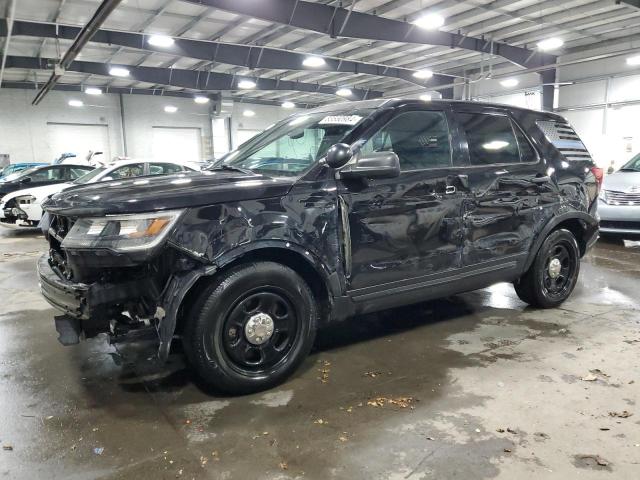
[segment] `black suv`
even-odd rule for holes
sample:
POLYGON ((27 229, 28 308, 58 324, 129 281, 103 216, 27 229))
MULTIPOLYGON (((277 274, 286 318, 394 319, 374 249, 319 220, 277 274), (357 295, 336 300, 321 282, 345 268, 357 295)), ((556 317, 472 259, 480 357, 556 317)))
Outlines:
POLYGON ((521 300, 542 308, 558 306, 570 295, 577 281, 580 259, 597 238, 596 206, 602 175, 571 126, 559 115, 503 106, 453 101, 377 100, 326 106, 292 116, 242 145, 204 172, 105 183, 73 188, 53 196, 44 206, 50 222, 44 226, 51 250, 38 264, 44 298, 66 314, 55 319, 62 343, 70 344, 106 331, 114 342, 142 338, 149 334, 159 341, 159 357, 166 360, 174 337, 181 338, 189 361, 205 382, 224 391, 238 393, 263 389, 281 382, 299 366, 312 346, 317 327, 361 313, 371 312, 489 286, 497 282, 512 282, 521 300))

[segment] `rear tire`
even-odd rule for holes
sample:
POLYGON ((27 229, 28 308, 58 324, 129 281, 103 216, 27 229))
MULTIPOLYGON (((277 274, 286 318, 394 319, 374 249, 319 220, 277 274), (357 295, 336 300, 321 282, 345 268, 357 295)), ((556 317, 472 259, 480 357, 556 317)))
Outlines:
POLYGON ((318 311, 315 299, 307 283, 292 269, 274 262, 253 262, 235 267, 224 273, 202 292, 195 304, 185 329, 185 350, 189 361, 202 381, 208 386, 216 390, 232 394, 243 394, 270 388, 282 382, 298 368, 308 354, 314 342, 318 311))
POLYGON ((542 308, 554 308, 563 303, 570 295, 575 287, 580 269, 580 251, 575 238, 571 232, 565 229, 560 229, 551 233, 545 240, 539 250, 532 264, 522 277, 514 283, 515 290, 519 298, 530 305, 542 308))

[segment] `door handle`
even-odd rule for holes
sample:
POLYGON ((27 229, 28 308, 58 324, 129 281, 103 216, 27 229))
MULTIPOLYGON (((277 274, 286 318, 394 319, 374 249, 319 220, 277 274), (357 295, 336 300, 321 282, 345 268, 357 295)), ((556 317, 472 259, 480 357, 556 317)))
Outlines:
POLYGON ((445 189, 445 194, 451 195, 456 193, 456 187, 451 185, 447 185, 445 189))
POLYGON ((546 183, 551 181, 551 177, 547 175, 544 176, 534 177, 530 180, 534 183, 537 184, 541 184, 546 183))

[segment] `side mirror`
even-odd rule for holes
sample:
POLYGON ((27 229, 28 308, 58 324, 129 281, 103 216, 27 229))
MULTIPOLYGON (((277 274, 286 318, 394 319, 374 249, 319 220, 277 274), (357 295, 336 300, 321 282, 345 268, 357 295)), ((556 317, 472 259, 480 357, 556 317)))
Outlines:
POLYGON ((25 177, 19 180, 20 183, 28 183, 32 181, 31 177, 25 177))
POLYGON ((327 152, 326 157, 326 161, 328 165, 332 168, 337 169, 342 167, 347 164, 352 157, 353 153, 349 145, 343 143, 339 143, 330 147, 327 152))
POLYGON ((364 155, 356 159, 356 162, 347 166, 343 169, 339 171, 339 178, 345 179, 358 178, 392 178, 400 176, 400 164, 398 156, 393 152, 372 152, 364 155))
POLYGON ((114 180, 113 177, 109 176, 106 176, 102 178, 101 181, 110 181, 114 180))

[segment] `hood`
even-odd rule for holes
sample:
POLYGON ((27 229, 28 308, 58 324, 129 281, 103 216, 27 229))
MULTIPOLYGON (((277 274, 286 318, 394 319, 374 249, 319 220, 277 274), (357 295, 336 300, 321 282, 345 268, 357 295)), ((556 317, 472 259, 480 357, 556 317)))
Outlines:
POLYGON ((285 195, 294 183, 295 178, 273 178, 255 174, 245 174, 240 172, 216 170, 212 171, 185 173, 169 175, 141 177, 125 180, 104 182, 72 187, 55 195, 42 205, 47 211, 75 216, 86 216, 112 214, 128 214, 152 211, 177 209, 229 202, 266 198, 285 195))
POLYGON ((640 192, 640 172, 623 171, 625 172, 618 171, 618 172, 605 176, 603 183, 603 189, 622 192, 627 192, 635 190, 636 192, 640 192))

